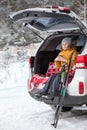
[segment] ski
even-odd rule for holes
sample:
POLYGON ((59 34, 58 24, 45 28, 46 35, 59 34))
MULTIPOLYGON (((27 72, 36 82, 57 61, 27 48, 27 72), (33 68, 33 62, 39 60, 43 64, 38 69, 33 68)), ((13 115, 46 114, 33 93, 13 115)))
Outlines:
POLYGON ((60 95, 57 106, 56 107, 56 111, 54 117, 54 123, 50 125, 54 126, 54 128, 56 128, 58 123, 59 117, 63 106, 65 94, 66 94, 66 91, 68 83, 68 79, 70 67, 72 58, 74 52, 72 52, 69 58, 69 64, 67 66, 67 73, 66 70, 66 65, 63 66, 61 70, 61 80, 59 88, 60 86, 60 95))

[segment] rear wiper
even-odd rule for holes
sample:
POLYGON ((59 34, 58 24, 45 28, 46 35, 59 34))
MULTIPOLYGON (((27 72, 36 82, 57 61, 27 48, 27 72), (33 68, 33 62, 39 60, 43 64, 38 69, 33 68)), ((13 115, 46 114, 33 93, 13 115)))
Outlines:
POLYGON ((30 29, 33 33, 43 40, 45 40, 45 39, 41 37, 38 33, 35 32, 30 29))
MULTIPOLYGON (((40 39, 44 40, 46 40, 42 37, 36 32, 30 28, 29 28, 32 32, 40 38, 40 39)), ((27 27, 29 24, 28 23, 24 23, 23 26, 27 27)))

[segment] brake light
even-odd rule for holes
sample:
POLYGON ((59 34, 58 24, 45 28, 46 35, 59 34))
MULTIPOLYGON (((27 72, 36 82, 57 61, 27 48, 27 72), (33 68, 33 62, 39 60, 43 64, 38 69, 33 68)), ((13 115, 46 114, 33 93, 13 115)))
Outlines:
POLYGON ((33 67, 34 63, 34 57, 32 55, 30 58, 29 56, 29 61, 30 67, 33 67))
POLYGON ((53 8, 51 9, 59 9, 59 7, 55 5, 51 7, 53 8))
POLYGON ((79 82, 79 94, 83 94, 84 92, 84 83, 83 82, 79 82))
POLYGON ((66 7, 61 7, 56 5, 58 4, 53 4, 51 8, 56 10, 56 9, 60 11, 61 12, 70 13, 70 9, 66 7))
POLYGON ((66 7, 59 7, 59 11, 61 12, 70 13, 70 9, 66 7))
POLYGON ((60 11, 61 12, 70 13, 70 9, 65 7, 61 7, 56 5, 54 5, 53 4, 52 9, 56 9, 60 11))
POLYGON ((66 7, 62 7, 58 6, 57 1, 55 0, 53 0, 52 7, 52 9, 56 9, 60 11, 61 12, 70 13, 70 9, 66 7))
POLYGON ((29 64, 33 63, 32 62, 32 57, 29 57, 29 64))
POLYGON ((59 9, 58 5, 56 0, 53 0, 52 7, 52 9, 59 9))
POLYGON ((87 55, 80 55, 82 56, 77 56, 76 64, 76 68, 87 68, 87 55))

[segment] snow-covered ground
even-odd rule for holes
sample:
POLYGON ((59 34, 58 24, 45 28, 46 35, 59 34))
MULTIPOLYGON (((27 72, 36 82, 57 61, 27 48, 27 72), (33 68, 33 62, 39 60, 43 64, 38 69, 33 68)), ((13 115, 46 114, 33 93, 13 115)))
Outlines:
MULTIPOLYGON (((27 91, 27 79, 29 75, 28 63, 27 59, 26 61, 10 63, 7 67, 0 67, 0 130, 54 130, 55 128, 52 127, 51 124, 53 122, 54 112, 49 105, 47 105, 41 102, 39 102, 31 98, 27 91)), ((73 129, 80 130, 87 130, 87 110, 86 106, 83 106, 79 108, 74 108, 72 113, 68 112, 64 113, 61 113, 59 123, 56 129, 60 130, 75 130, 73 129), (82 114, 81 115, 83 109, 84 113, 82 114), (78 113, 79 111, 79 115, 78 113)))

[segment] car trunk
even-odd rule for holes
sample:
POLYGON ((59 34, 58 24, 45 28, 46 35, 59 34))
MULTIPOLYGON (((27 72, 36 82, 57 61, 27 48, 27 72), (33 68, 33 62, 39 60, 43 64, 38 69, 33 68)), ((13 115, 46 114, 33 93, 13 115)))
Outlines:
MULTIPOLYGON (((34 74, 40 74, 45 75, 48 68, 48 66, 50 62, 54 62, 55 57, 57 56, 60 51, 60 46, 61 40, 65 37, 71 37, 76 39, 77 40, 79 39, 77 38, 81 35, 79 34, 70 34, 72 35, 68 34, 55 34, 57 35, 52 35, 47 38, 42 45, 38 50, 34 60, 34 74)), ((85 45, 85 38, 83 41, 83 44, 80 44, 80 42, 77 43, 76 41, 76 49, 79 54, 81 53, 85 45)))

